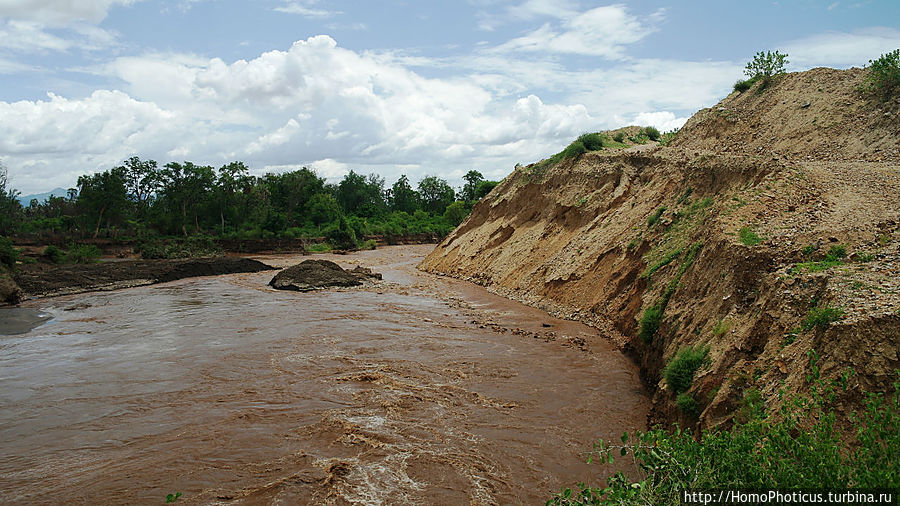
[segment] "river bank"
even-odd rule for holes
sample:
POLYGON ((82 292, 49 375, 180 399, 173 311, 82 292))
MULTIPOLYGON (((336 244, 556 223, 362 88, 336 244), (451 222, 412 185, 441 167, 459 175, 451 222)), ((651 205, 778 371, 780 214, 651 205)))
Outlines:
MULTIPOLYGON (((22 305, 51 314, 52 321, 0 345, 0 446, 0 485, 10 501, 138 503, 164 500, 166 494, 180 491, 186 504, 353 503, 540 503, 562 486, 579 481, 597 481, 614 469, 586 465, 583 452, 599 437, 610 439, 645 425, 649 404, 636 367, 596 330, 496 296, 472 284, 419 272, 414 268, 431 247, 406 245, 344 255, 315 255, 350 268, 360 265, 382 273, 384 280, 371 286, 304 293, 277 291, 266 286, 273 273, 263 272, 187 279, 150 286, 29 301, 22 305)), ((297 255, 254 257, 278 268, 292 265, 305 258, 297 255)))

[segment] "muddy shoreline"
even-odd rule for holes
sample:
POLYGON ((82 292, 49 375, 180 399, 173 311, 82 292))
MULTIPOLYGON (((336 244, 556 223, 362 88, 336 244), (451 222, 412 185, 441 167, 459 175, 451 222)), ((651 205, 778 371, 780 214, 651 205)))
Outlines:
POLYGON ((167 282, 192 277, 242 273, 251 273, 277 269, 258 260, 236 257, 212 257, 206 258, 166 260, 129 260, 105 261, 95 264, 69 265, 29 264, 20 266, 12 277, 28 298, 41 298, 97 291, 106 291, 167 282))

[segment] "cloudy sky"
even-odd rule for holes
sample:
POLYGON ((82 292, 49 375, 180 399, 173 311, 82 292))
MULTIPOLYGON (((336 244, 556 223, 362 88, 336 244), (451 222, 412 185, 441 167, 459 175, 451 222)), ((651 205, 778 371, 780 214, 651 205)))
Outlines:
POLYGON ((859 66, 900 45, 900 0, 667 1, 644 0, 615 3, 569 0, 383 0, 379 1, 319 0, 0 0, 0 161, 8 170, 11 186, 26 194, 73 186, 79 174, 107 169, 134 155, 164 162, 185 160, 217 166, 242 159, 258 174, 307 166, 332 179, 350 170, 381 173, 390 183, 404 172, 414 181, 426 175, 439 175, 458 185, 460 175, 473 168, 492 178, 502 178, 518 163, 528 163, 558 151, 580 133, 634 124, 653 125, 664 131, 681 125, 692 113, 725 97, 755 51, 777 49, 790 54, 791 69, 859 66))

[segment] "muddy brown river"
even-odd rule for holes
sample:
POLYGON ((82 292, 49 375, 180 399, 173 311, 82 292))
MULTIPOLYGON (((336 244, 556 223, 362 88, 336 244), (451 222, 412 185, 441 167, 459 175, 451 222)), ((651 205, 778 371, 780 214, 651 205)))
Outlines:
MULTIPOLYGON (((431 246, 397 246, 345 256, 322 255, 345 266, 364 265, 384 274, 384 281, 374 287, 303 293, 274 291, 265 285, 275 272, 188 279, 159 285, 27 302, 20 311, 33 311, 34 329, 0 337, 0 481, 1 503, 162 504, 167 493, 182 492, 182 504, 542 504, 551 493, 580 481, 599 483, 613 469, 585 463, 584 455, 598 437, 616 439, 624 432, 644 427, 649 404, 635 366, 595 330, 495 296, 475 285, 418 272, 414 268, 431 246)), ((287 266, 301 261, 300 255, 259 257, 270 265, 287 266)), ((23 316, 17 313, 13 327, 20 327, 23 316)))

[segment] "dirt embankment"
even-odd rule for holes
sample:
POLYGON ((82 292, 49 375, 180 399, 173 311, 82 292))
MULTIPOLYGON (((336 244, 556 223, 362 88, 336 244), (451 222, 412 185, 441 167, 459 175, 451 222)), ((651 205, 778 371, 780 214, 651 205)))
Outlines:
POLYGON ((93 291, 111 290, 150 284, 167 282, 190 277, 219 275, 246 272, 258 272, 275 268, 258 261, 245 258, 223 257, 168 260, 132 260, 112 261, 83 265, 53 265, 40 263, 21 265, 14 274, 15 281, 28 297, 45 297, 93 291))
POLYGON ((732 94, 714 107, 696 113, 669 146, 592 152, 548 168, 533 165, 517 169, 474 209, 469 218, 422 262, 421 269, 476 281, 502 294, 599 327, 636 359, 647 382, 655 387, 653 419, 693 423, 695 419, 675 408, 675 395, 662 378, 662 368, 682 347, 708 345, 710 363, 699 371, 688 393, 698 402, 703 427, 726 422, 750 390, 759 390, 771 408, 778 404, 778 390, 805 390, 811 352, 816 351, 824 378, 836 377, 849 367, 857 372, 844 401, 853 406, 863 391, 888 391, 900 364, 900 146, 900 98, 888 103, 874 102, 856 91, 864 76, 861 70, 818 69, 783 76, 766 90, 732 94), (648 325, 641 339, 641 319, 654 309, 661 314, 657 331, 648 325), (844 312, 838 321, 814 317, 831 308, 844 312))

